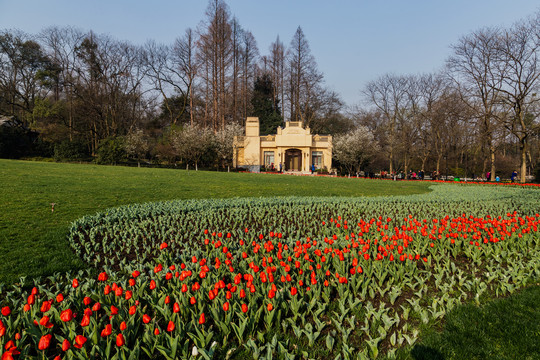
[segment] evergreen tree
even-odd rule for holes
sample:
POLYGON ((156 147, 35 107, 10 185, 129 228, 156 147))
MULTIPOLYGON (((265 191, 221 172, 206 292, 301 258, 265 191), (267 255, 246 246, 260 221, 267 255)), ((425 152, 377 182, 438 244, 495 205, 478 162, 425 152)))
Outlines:
POLYGON ((253 114, 259 118, 260 126, 260 134, 262 135, 275 134, 277 131, 277 127, 281 125, 283 121, 280 110, 278 97, 275 97, 275 102, 273 101, 274 97, 272 96, 273 86, 272 81, 268 73, 266 73, 261 76, 258 76, 254 84, 254 90, 252 100, 253 114))

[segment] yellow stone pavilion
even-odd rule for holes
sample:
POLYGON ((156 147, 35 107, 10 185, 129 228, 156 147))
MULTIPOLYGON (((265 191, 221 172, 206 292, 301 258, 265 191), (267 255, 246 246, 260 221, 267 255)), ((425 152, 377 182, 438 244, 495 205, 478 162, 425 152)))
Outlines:
POLYGON ((259 172, 262 167, 280 169, 280 163, 283 171, 305 173, 309 173, 313 164, 316 169, 326 168, 330 172, 332 161, 332 136, 311 135, 309 127, 304 128, 302 122, 285 122, 285 128, 278 127, 276 135, 260 136, 260 126, 258 117, 248 117, 246 121, 245 136, 237 136, 234 140, 233 166, 240 168, 244 168, 252 172, 259 172))

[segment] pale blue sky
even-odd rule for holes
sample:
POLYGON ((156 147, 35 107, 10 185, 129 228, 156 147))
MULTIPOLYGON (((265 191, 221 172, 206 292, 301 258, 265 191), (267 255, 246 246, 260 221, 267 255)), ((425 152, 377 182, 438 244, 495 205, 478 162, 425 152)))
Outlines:
MULTIPOLYGON (((226 0, 232 14, 237 17, 243 28, 250 30, 255 36, 261 55, 268 54, 268 48, 278 35, 284 44, 288 45, 297 27, 301 26, 307 38, 320 70, 324 73, 327 86, 340 94, 348 105, 359 103, 361 90, 367 82, 387 73, 410 74, 435 71, 441 68, 450 52, 450 46, 462 36, 482 27, 491 26, 509 26, 514 22, 540 10, 540 3, 536 0, 351 0, 226 0)), ((120 40, 127 40, 135 44, 142 44, 149 39, 169 44, 189 27, 195 28, 205 18, 206 0, 6 0, 0 0, 0 29, 19 29, 29 33, 36 33, 50 25, 64 26, 69 25, 99 33, 106 33, 120 40)))

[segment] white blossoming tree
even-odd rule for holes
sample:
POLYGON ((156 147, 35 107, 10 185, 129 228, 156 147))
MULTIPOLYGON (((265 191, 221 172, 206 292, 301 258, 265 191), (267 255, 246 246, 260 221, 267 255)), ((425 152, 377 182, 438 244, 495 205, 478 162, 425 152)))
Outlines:
POLYGON ((125 149, 129 156, 136 158, 138 163, 138 167, 140 167, 140 163, 141 159, 145 156, 149 149, 149 143, 147 138, 144 132, 140 129, 136 129, 128 134, 125 139, 125 149))
POLYGON ((233 141, 235 136, 239 136, 243 135, 243 127, 240 125, 235 123, 231 123, 227 125, 226 124, 225 128, 219 131, 215 135, 215 140, 216 142, 215 147, 217 154, 222 166, 227 166, 228 171, 230 171, 230 167, 232 163, 233 157, 233 141))
POLYGON ((190 163, 194 165, 196 170, 198 170, 198 165, 201 159, 214 143, 214 134, 210 129, 198 126, 199 125, 186 125, 182 128, 174 131, 171 136, 171 143, 180 158, 185 161, 187 170, 189 170, 189 165, 190 163))
POLYGON ((359 126, 356 130, 342 135, 338 135, 333 138, 333 156, 339 163, 349 174, 357 172, 361 170, 361 168, 367 165, 375 153, 378 151, 379 147, 371 131, 366 126, 359 126))

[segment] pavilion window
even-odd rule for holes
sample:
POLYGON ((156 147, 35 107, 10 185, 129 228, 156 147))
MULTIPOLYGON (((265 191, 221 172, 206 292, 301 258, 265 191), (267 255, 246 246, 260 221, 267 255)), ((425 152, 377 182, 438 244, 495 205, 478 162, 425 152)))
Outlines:
POLYGON ((323 152, 321 151, 313 151, 312 154, 312 164, 318 169, 322 168, 322 167, 323 161, 322 163, 323 152))
POLYGON ((272 151, 264 151, 264 163, 265 167, 271 167, 271 166, 273 163, 275 167, 274 155, 274 152, 272 151))

